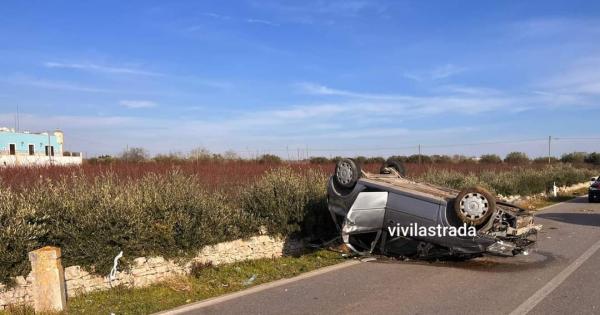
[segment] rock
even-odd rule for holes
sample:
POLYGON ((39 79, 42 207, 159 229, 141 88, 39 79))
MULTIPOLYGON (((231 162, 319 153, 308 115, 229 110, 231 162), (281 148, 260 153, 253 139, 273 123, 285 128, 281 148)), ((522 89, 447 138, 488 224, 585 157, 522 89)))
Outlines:
POLYGON ((27 281, 26 281, 25 277, 22 276, 18 276, 14 278, 15 283, 19 286, 23 286, 27 285, 27 281))
POLYGON ((165 262, 165 260, 164 258, 159 256, 160 257, 152 257, 147 260, 148 264, 153 265, 157 265, 161 264, 165 262))
POLYGON ((134 262, 136 266, 141 266, 146 263, 147 259, 144 257, 139 257, 134 259, 134 262))
POLYGON ((66 280, 72 279, 76 279, 81 277, 80 270, 81 272, 81 270, 80 266, 69 266, 64 269, 65 277, 66 280))

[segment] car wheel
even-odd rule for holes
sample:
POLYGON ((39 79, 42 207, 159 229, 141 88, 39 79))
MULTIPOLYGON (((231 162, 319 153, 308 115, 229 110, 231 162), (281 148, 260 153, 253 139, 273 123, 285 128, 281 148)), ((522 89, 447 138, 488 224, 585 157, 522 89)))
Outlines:
POLYGON ((336 183, 345 188, 350 188, 354 187, 358 180, 361 174, 361 170, 359 165, 352 159, 344 158, 337 162, 336 165, 334 177, 336 183))
POLYGON ((470 225, 479 225, 486 222, 492 215, 495 211, 495 205, 496 207, 495 199, 490 192, 483 188, 475 186, 477 187, 471 187, 461 190, 454 202, 454 209, 459 219, 463 222, 470 225))
POLYGON ((404 165, 401 161, 394 159, 389 159, 385 161, 380 169, 380 174, 389 174, 389 172, 385 169, 388 168, 393 168, 400 176, 405 177, 406 171, 404 165))
POLYGON ((593 203, 594 201, 595 200, 591 197, 593 196, 588 195, 588 203, 593 203))

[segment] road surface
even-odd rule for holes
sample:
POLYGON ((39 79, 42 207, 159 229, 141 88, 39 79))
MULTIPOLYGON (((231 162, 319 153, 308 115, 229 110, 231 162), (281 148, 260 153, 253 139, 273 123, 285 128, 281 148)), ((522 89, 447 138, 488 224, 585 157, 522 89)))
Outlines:
POLYGON ((410 314, 600 314, 600 203, 588 204, 586 197, 577 199, 547 208, 538 213, 536 222, 545 225, 538 237, 537 248, 528 255, 508 258, 486 257, 464 262, 404 262, 387 259, 359 263, 311 277, 246 294, 224 301, 202 302, 171 311, 172 314, 410 314))

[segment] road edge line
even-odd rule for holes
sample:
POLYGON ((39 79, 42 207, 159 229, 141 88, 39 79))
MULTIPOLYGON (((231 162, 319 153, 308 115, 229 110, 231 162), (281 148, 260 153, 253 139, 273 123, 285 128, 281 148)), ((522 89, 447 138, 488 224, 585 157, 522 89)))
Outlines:
POLYGON ((309 272, 303 273, 297 276, 290 278, 286 278, 269 282, 243 290, 207 299, 193 303, 180 306, 172 309, 159 312, 153 315, 173 315, 221 303, 230 300, 247 295, 260 292, 264 290, 281 286, 287 284, 306 279, 326 273, 362 263, 360 260, 352 260, 317 269, 309 272))
POLYGON ((566 203, 570 201, 575 200, 575 199, 584 197, 587 195, 583 195, 579 196, 574 196, 573 198, 563 201, 546 206, 538 209, 533 210, 536 211, 533 213, 536 213, 547 209, 561 204, 566 203))
POLYGON ((542 301, 570 276, 574 272, 584 263, 600 249, 600 239, 589 248, 573 262, 554 277, 545 285, 537 291, 510 313, 510 315, 521 315, 529 313, 532 309, 542 301))

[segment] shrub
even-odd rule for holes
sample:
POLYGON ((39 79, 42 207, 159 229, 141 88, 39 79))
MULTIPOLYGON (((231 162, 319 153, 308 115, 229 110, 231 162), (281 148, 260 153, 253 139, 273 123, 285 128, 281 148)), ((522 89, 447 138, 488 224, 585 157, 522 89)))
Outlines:
POLYGON ((18 194, 7 191, 3 191, 0 212, 2 228, 0 234, 2 257, 0 264, 3 280, 9 275, 18 275, 28 268, 26 255, 29 250, 47 245, 61 246, 66 265, 80 265, 104 274, 108 272, 114 256, 121 250, 125 252, 125 259, 141 256, 158 255, 169 257, 179 257, 191 254, 203 246, 256 234, 259 229, 258 223, 233 205, 232 197, 217 192, 209 193, 205 191, 196 178, 174 171, 164 175, 150 174, 136 181, 118 179, 112 172, 91 180, 82 175, 53 182, 44 180, 18 194))
POLYGON ((359 164, 362 165, 366 163, 367 159, 366 157, 362 156, 357 156, 353 159, 359 164))
POLYGON ((328 158, 324 157, 311 157, 309 161, 312 164, 325 164, 330 162, 330 160, 328 158))
POLYGON ((586 158, 586 153, 584 152, 571 152, 573 153, 563 154, 561 157, 561 161, 565 163, 584 163, 586 158))
POLYGON ((120 158, 128 162, 141 162, 147 160, 149 155, 147 151, 143 148, 135 147, 131 147, 133 148, 129 148, 122 152, 120 158))
POLYGON ((417 155, 412 155, 407 158, 406 161, 408 163, 419 163, 427 164, 432 163, 432 159, 429 156, 425 155, 421 155, 415 154, 417 155))
POLYGON ((504 162, 511 164, 525 164, 529 162, 529 158, 526 153, 520 152, 510 152, 512 153, 508 153, 504 160, 504 162))
POLYGON ((464 155, 453 155, 452 160, 454 163, 461 164, 475 164, 476 162, 476 161, 473 157, 469 157, 464 155))
POLYGON ((38 211, 33 205, 23 204, 14 202, 19 196, 7 189, 2 189, 0 196, 0 283, 5 282, 12 276, 26 274, 29 268, 29 262, 26 257, 28 252, 38 248, 38 239, 47 233, 47 229, 45 225, 46 216, 38 211))
POLYGON ((538 157, 533 160, 533 163, 540 164, 551 164, 560 162, 560 160, 555 157, 538 157))
POLYGON ((540 169, 534 169, 521 167, 510 171, 485 171, 477 175, 470 173, 466 175, 454 171, 430 169, 420 176, 419 180, 449 187, 456 189, 460 189, 475 185, 481 185, 497 193, 505 195, 528 195, 547 191, 555 182, 557 186, 566 186, 571 185, 585 181, 594 174, 594 170, 576 168, 571 166, 557 165, 553 165, 540 169))
POLYGON ((387 159, 399 161, 400 162, 407 162, 408 157, 404 156, 395 155, 391 156, 387 159))
POLYGON ((329 217, 326 202, 326 184, 327 178, 322 172, 309 170, 305 176, 301 175, 286 167, 270 171, 242 193, 241 204, 243 210, 256 219, 259 223, 267 228, 268 233, 279 235, 288 235, 301 232, 305 236, 324 233, 329 217))
POLYGON ((264 154, 257 159, 258 162, 262 164, 278 164, 282 163, 282 159, 278 156, 270 154, 264 154))
POLYGON ((385 159, 382 157, 370 157, 365 159, 365 164, 381 164, 385 162, 385 159))
POLYGON ((444 163, 442 164, 452 163, 452 157, 451 157, 447 155, 432 155, 431 158, 433 163, 444 163))
POLYGON ((493 164, 497 164, 502 163, 502 160, 498 155, 494 154, 485 154, 487 155, 482 155, 479 160, 480 163, 493 164))
POLYGON ((596 165, 600 165, 600 153, 594 152, 587 155, 584 161, 587 163, 593 164, 596 165))

